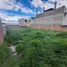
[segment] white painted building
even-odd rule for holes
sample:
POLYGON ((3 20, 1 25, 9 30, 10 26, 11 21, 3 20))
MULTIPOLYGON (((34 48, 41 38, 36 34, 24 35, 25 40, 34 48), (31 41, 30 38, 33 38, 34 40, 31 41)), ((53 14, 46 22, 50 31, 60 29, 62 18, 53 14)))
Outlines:
POLYGON ((29 27, 31 23, 32 22, 28 19, 27 19, 22 18, 18 20, 20 28, 21 27, 25 26, 29 27))
POLYGON ((61 7, 56 9, 45 11, 44 13, 36 15, 35 19, 32 20, 34 26, 36 24, 45 25, 59 25, 64 26, 62 25, 67 25, 67 8, 64 6, 61 7))

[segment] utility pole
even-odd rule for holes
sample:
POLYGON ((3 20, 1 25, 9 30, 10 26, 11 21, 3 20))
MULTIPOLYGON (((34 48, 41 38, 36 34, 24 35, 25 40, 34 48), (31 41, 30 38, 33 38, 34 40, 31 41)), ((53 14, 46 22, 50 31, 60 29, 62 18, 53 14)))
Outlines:
POLYGON ((54 8, 55 10, 57 7, 57 1, 55 1, 54 8))
POLYGON ((36 8, 35 8, 35 15, 36 17, 38 13, 38 9, 36 8))

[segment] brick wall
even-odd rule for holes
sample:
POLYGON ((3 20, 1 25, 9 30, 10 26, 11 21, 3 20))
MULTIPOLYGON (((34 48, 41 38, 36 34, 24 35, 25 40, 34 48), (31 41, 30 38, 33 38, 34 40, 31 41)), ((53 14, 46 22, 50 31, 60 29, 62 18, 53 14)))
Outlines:
POLYGON ((59 31, 63 31, 67 32, 67 27, 63 26, 55 25, 42 25, 38 24, 35 24, 31 25, 31 28, 35 29, 39 29, 52 30, 59 31))
POLYGON ((0 44, 2 44, 4 39, 4 34, 2 28, 0 28, 0 44))

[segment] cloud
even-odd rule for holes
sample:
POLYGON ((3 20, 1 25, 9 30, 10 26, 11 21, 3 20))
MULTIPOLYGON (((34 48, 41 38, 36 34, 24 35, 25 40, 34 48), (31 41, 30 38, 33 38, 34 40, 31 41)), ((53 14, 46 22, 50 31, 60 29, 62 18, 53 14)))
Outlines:
POLYGON ((33 5, 36 7, 40 7, 38 6, 42 7, 43 3, 41 0, 33 0, 32 2, 32 6, 33 5))
POLYGON ((65 5, 67 8, 67 0, 58 0, 56 1, 60 4, 57 6, 60 6, 65 5))
POLYGON ((63 6, 64 4, 67 8, 67 0, 41 0, 43 1, 39 0, 33 0, 32 3, 35 7, 39 7, 38 6, 42 8, 43 7, 45 7, 45 9, 54 8, 54 2, 57 1, 57 8, 63 6))
POLYGON ((31 9, 27 8, 24 6, 22 5, 24 4, 19 3, 15 4, 15 0, 0 0, 0 9, 5 9, 14 10, 18 11, 19 9, 26 13, 31 13, 29 12, 33 13, 33 11, 31 9), (28 10, 28 11, 27 12, 27 10, 28 10))
POLYGON ((30 17, 27 15, 31 14, 35 14, 35 12, 33 12, 33 10, 26 7, 22 4, 20 2, 16 4, 16 1, 14 0, 0 0, 0 17, 3 18, 8 19, 12 20, 10 19, 15 19, 15 20, 21 17, 22 17, 26 18, 24 17, 30 17), (25 15, 26 16, 24 16, 24 15, 25 15))
POLYGON ((67 0, 48 0, 48 1, 46 0, 41 1, 41 0, 32 0, 32 1, 31 0, 18 0, 17 2, 16 0, 0 0, 0 17, 5 18, 7 19, 6 17, 8 17, 8 19, 12 20, 12 19, 14 19, 14 18, 20 18, 20 17, 29 17, 35 15, 36 14, 35 11, 36 11, 36 9, 38 9, 38 13, 41 13, 42 12, 42 8, 45 7, 45 9, 54 8, 54 4, 52 4, 56 1, 58 2, 57 7, 63 6, 62 5, 64 5, 67 6, 67 0), (13 18, 11 19, 11 18, 13 18))
POLYGON ((0 0, 0 9, 12 9, 14 7, 12 6, 7 4, 7 2, 11 2, 8 0, 0 0))
POLYGON ((4 19, 7 21, 9 21, 9 18, 11 22, 11 20, 14 21, 15 20, 16 21, 21 18, 29 18, 29 16, 12 16, 14 17, 8 16, 8 17, 4 19))

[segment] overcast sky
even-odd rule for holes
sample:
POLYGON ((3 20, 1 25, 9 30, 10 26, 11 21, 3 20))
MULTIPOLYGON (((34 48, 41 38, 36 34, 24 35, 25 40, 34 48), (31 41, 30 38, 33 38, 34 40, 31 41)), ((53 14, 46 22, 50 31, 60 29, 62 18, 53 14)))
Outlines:
POLYGON ((67 0, 41 0, 43 1, 39 0, 0 0, 0 17, 5 19, 6 20, 17 20, 19 18, 24 17, 29 18, 27 17, 35 16, 36 12, 36 9, 38 9, 38 12, 41 13, 42 12, 42 8, 45 7, 45 10, 49 8, 53 8, 54 6, 54 2, 57 1, 58 3, 57 2, 57 7, 59 7, 65 5, 67 8, 67 0))

